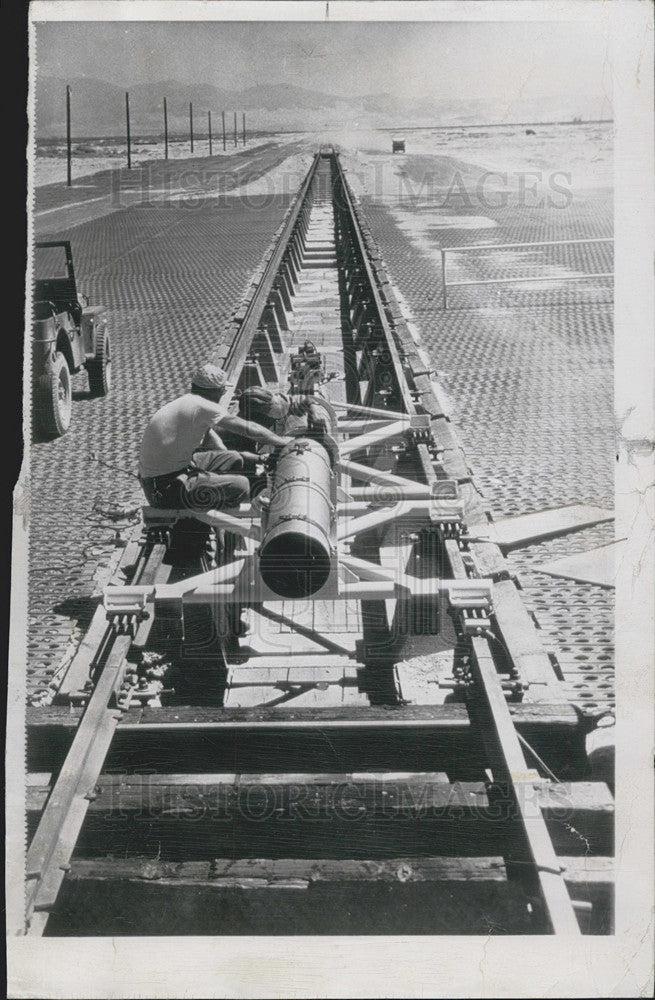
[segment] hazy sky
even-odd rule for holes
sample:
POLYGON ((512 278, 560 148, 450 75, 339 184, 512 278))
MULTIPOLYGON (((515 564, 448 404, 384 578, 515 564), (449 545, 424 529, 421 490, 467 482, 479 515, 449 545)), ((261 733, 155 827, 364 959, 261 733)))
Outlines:
POLYGON ((230 89, 282 82, 346 96, 387 92, 399 96, 424 96, 450 98, 529 98, 558 94, 611 96, 611 76, 605 40, 595 24, 532 22, 491 23, 333 22, 244 22, 48 23, 37 26, 38 73, 67 78, 86 76, 126 85, 166 79, 189 83, 207 83, 230 89))

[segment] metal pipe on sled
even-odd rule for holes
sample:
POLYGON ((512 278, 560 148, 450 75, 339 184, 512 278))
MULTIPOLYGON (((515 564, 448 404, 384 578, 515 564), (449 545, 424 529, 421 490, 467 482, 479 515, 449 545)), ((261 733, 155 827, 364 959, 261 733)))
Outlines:
POLYGON ((335 508, 332 498, 334 494, 334 472, 329 451, 320 441, 310 438, 298 438, 283 448, 277 460, 271 488, 270 502, 265 510, 266 522, 259 553, 259 567, 262 580, 275 593, 284 598, 300 598, 312 596, 325 585, 330 574, 333 547, 331 534, 335 508))

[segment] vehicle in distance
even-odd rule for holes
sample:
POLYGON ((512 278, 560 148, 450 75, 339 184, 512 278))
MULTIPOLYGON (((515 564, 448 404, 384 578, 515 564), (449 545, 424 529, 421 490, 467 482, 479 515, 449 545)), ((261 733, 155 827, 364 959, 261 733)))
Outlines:
POLYGON ((105 306, 88 304, 86 297, 78 295, 70 241, 52 241, 35 243, 32 331, 32 397, 34 422, 41 432, 50 437, 60 436, 68 430, 72 414, 72 376, 86 367, 91 395, 104 397, 110 389, 111 375, 111 353, 105 306))

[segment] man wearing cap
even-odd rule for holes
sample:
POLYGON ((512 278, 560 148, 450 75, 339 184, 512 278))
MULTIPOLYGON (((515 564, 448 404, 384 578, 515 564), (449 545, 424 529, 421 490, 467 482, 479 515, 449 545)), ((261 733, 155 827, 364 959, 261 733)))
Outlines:
POLYGON ((238 474, 242 468, 244 458, 253 459, 257 457, 248 453, 227 450, 218 433, 222 430, 274 447, 282 447, 289 440, 258 424, 229 414, 219 403, 229 383, 225 371, 210 363, 204 363, 194 373, 190 392, 166 404, 155 413, 147 425, 141 444, 139 464, 139 478, 148 502, 158 508, 189 508, 203 511, 236 507, 249 497, 249 483, 246 477, 238 474))

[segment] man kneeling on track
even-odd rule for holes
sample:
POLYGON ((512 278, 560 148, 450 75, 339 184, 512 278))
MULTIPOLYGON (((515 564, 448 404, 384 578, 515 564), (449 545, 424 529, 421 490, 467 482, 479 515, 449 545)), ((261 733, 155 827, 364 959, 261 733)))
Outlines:
POLYGON ((205 511, 236 507, 249 498, 249 480, 240 474, 244 460, 257 461, 258 457, 250 452, 228 451, 217 432, 223 431, 279 449, 290 440, 256 423, 231 415, 219 403, 229 383, 225 371, 210 363, 205 363, 193 374, 191 391, 161 407, 148 422, 141 444, 139 466, 139 478, 148 503, 157 508, 186 508, 205 511))

